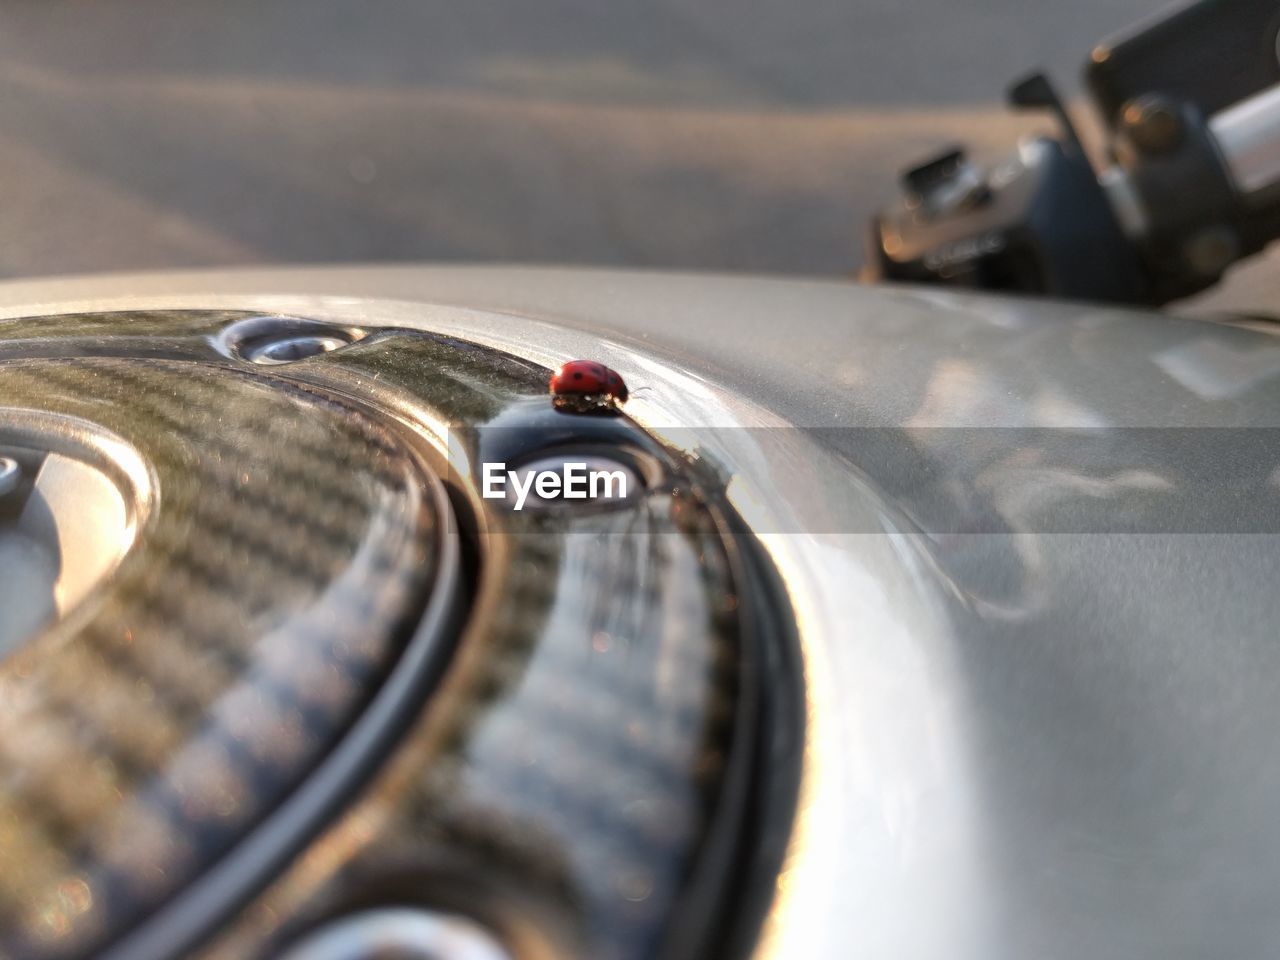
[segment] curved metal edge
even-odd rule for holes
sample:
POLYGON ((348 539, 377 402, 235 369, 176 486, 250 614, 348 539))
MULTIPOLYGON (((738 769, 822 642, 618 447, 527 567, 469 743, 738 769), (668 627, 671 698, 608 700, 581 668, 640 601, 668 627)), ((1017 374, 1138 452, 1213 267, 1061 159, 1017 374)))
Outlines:
POLYGON ((124 536, 118 554, 97 581, 54 621, 41 628, 41 632, 58 636, 58 642, 65 642, 93 615, 106 595, 106 583, 155 515, 160 499, 158 476, 143 455, 126 440, 94 423, 79 417, 26 408, 0 406, 0 438, 5 442, 63 455, 84 462, 102 472, 117 489, 125 511, 124 536))
POLYGON ((336 324, 313 319, 277 314, 257 314, 236 320, 223 327, 219 332, 206 337, 206 343, 223 358, 275 365, 286 361, 263 360, 254 356, 255 350, 280 339, 304 337, 332 337, 342 341, 342 347, 357 342, 368 335, 369 331, 359 326, 348 324, 336 324))
POLYGON ((360 911, 338 919, 313 931, 286 951, 281 960, 349 960, 352 956, 367 955, 371 956, 402 950, 408 955, 424 950, 439 950, 442 955, 459 960, 510 960, 510 953, 485 929, 467 917, 414 907, 399 906, 360 911))
POLYGON ((78 417, 25 408, 0 406, 0 437, 19 446, 28 446, 83 461, 105 473, 121 493, 127 514, 129 533, 134 536, 150 514, 157 500, 158 484, 154 472, 141 454, 122 438, 85 419, 78 417))
POLYGON ((708 835, 694 873, 679 904, 661 956, 691 960, 712 955, 734 960, 751 956, 774 898, 774 888, 786 856, 800 795, 805 727, 804 671, 787 591, 750 529, 726 503, 710 504, 737 594, 741 646, 736 730, 720 799, 709 816, 708 835))
POLYGON ((417 448, 409 447, 431 481, 425 486, 441 521, 440 555, 435 582, 407 646, 388 676, 345 735, 305 780, 255 829, 216 864, 152 916, 104 950, 97 960, 165 960, 184 955, 216 932, 219 925, 259 894, 306 845, 332 823, 333 818, 369 781, 403 731, 424 706, 427 694, 442 676, 466 613, 458 533, 451 523, 452 505, 442 482, 427 467, 417 448), (441 636, 450 638, 445 646, 439 642, 441 636))

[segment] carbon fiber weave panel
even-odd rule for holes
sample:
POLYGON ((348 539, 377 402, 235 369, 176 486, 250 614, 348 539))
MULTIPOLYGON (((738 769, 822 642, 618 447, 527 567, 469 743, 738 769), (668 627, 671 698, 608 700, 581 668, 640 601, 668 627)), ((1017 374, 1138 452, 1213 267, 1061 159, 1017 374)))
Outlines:
MULTIPOLYGON (((85 799, 81 833, 58 833, 48 847, 64 867, 39 885, 20 878, 3 887, 4 923, 24 957, 69 954, 115 934, 116 956, 132 956, 129 930, 97 919, 128 915, 133 926, 228 845, 314 765, 394 663, 406 616, 431 588, 433 537, 459 540, 470 559, 471 614, 443 680, 378 773, 327 828, 203 950, 206 960, 274 954, 300 933, 361 906, 408 902, 469 914, 500 932, 516 956, 629 958, 696 955, 712 943, 747 820, 747 789, 757 737, 756 664, 742 565, 716 502, 715 479, 653 443, 625 418, 578 418, 549 411, 544 370, 493 351, 416 331, 362 329, 357 341, 325 355, 263 370, 220 348, 217 332, 244 316, 196 311, 78 317, 0 324, 0 400, 82 415, 125 437, 155 463, 162 497, 154 519, 105 593, 92 653, 96 670, 157 669, 148 705, 120 699, 121 745, 100 745, 74 696, 42 693, 67 682, 50 647, 68 641, 53 630, 3 667, 49 677, 33 688, 40 728, 69 729, 84 764, 137 749, 150 726, 170 732, 154 764, 139 767, 113 804, 85 799), (108 841, 83 842, 147 797, 150 782, 211 735, 238 758, 261 724, 223 729, 214 708, 244 677, 261 675, 300 698, 334 689, 326 724, 305 724, 307 750, 264 752, 263 790, 218 786, 218 763, 199 763, 198 806, 212 804, 217 828, 168 808, 159 846, 130 845, 140 872, 165 850, 179 868, 132 891, 122 906, 94 871, 108 841), (611 446, 650 465, 647 491, 624 508, 517 512, 476 495, 474 474, 455 470, 458 455, 473 467, 494 452, 518 456, 577 442, 611 446), (446 479, 460 517, 447 523, 413 489, 432 481, 404 434, 439 432, 435 445, 453 451, 446 479), (301 644, 267 642, 273 602, 296 615, 301 644), (359 541, 391 576, 343 581, 359 541), (123 629, 163 617, 177 604, 168 630, 122 642, 123 629), (346 661, 352 610, 364 624, 365 660, 346 661), (524 450, 492 449, 512 432, 529 437, 524 450), (259 667, 253 652, 277 651, 259 667), (270 461, 286 448, 289 465, 270 461)), ((8 789, 25 778, 19 757, 3 754, 4 803, 16 802, 0 851, 25 849, 39 796, 8 789)))

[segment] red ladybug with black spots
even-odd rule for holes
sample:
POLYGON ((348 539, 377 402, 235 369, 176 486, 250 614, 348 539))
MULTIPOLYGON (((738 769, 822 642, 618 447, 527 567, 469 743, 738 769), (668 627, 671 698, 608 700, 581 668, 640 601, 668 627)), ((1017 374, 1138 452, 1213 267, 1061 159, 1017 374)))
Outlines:
POLYGON ((597 362, 584 360, 574 360, 565 363, 550 379, 550 393, 557 408, 578 412, 616 411, 629 398, 629 391, 622 377, 615 371, 597 362))

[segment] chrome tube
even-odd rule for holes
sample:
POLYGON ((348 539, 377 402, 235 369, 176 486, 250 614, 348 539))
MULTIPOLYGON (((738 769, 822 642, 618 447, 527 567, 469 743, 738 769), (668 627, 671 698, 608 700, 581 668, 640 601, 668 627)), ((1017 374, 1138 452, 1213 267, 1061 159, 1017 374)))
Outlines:
POLYGON ((1280 183, 1280 84, 1220 112, 1210 120, 1209 125, 1237 188, 1246 197, 1263 191, 1280 183))

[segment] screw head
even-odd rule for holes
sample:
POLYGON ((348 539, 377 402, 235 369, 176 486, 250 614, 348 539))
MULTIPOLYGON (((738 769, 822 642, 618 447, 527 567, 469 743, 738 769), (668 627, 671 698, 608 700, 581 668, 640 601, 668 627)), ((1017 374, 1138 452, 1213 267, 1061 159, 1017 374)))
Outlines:
POLYGON ((1131 100, 1122 108, 1121 117, 1123 126, 1130 139, 1139 150, 1147 154, 1158 154, 1170 152, 1181 143, 1184 131, 1183 122, 1176 104, 1161 96, 1148 94, 1131 100))

